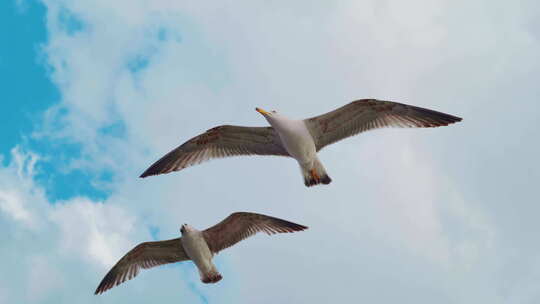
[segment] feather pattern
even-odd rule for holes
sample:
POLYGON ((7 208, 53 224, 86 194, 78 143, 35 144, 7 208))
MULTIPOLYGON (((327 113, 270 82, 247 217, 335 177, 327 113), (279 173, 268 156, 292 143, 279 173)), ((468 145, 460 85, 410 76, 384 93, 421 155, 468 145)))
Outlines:
POLYGON ((203 235, 210 249, 213 253, 217 253, 222 250, 232 246, 237 243, 259 232, 264 232, 269 235, 279 233, 289 233, 297 231, 301 231, 307 229, 308 227, 281 219, 256 213, 242 212, 238 212, 232 214, 219 223, 203 231, 203 235))
POLYGON ((105 276, 97 288, 94 294, 99 294, 105 291, 137 276, 141 268, 146 269, 160 265, 182 261, 189 259, 183 248, 180 237, 170 240, 142 243, 136 246, 119 260, 116 264, 105 276))
POLYGON ((304 120, 304 121, 314 140, 317 151, 330 144, 365 131, 378 128, 389 127, 418 127, 423 128, 445 126, 462 120, 461 118, 447 114, 423 108, 390 101, 385 101, 373 99, 362 99, 350 103, 331 112, 304 120))
POLYGON ((140 177, 162 174, 180 170, 190 166, 195 165, 213 158, 219 158, 242 155, 266 155, 289 156, 288 152, 284 148, 278 135, 272 127, 248 127, 227 125, 223 125, 208 130, 204 133, 191 139, 167 154, 150 166, 140 177))

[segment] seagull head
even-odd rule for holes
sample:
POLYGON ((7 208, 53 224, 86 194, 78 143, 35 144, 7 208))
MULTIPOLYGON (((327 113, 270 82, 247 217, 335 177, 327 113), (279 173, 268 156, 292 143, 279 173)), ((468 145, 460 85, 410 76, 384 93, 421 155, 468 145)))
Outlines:
POLYGON ((189 230, 189 226, 187 224, 183 224, 180 229, 180 232, 183 234, 187 231, 189 230))
POLYGON ((273 124, 273 123, 284 118, 280 114, 275 111, 266 111, 262 109, 257 107, 255 110, 261 114, 272 126, 273 124))

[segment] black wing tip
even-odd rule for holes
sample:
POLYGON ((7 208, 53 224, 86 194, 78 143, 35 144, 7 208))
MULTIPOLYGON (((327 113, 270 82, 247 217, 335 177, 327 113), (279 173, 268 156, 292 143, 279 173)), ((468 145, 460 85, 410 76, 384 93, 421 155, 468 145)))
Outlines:
POLYGON ((460 117, 444 113, 438 112, 437 113, 439 114, 438 117, 443 120, 449 124, 450 124, 462 121, 463 119, 460 117))
POLYGON ((378 101, 383 102, 389 102, 402 105, 408 107, 412 108, 418 111, 435 120, 436 121, 431 121, 423 127, 434 127, 445 126, 462 121, 463 119, 460 117, 445 113, 425 108, 412 105, 405 104, 397 102, 374 99, 362 99, 357 101, 360 102, 378 101))
MULTIPOLYGON (((138 177, 143 178, 150 176, 158 175, 168 173, 179 170, 178 168, 176 169, 172 168, 169 160, 168 157, 171 153, 175 151, 176 150, 173 150, 151 165, 138 177)), ((184 167, 179 168, 183 170, 184 167)))
POLYGON ((102 294, 112 288, 119 285, 125 281, 119 280, 121 281, 114 281, 114 277, 112 280, 107 278, 104 278, 97 288, 94 293, 94 295, 97 295, 102 294))
POLYGON ((265 232, 269 235, 285 233, 293 233, 307 230, 309 227, 302 225, 286 221, 287 225, 282 226, 278 228, 275 227, 271 230, 265 230, 265 232))
POLYGON ((112 288, 120 284, 126 280, 116 280, 114 272, 114 268, 107 273, 100 283, 96 289, 94 293, 94 295, 98 295, 103 293, 112 288))
POLYGON ((422 114, 426 123, 425 127, 434 127, 445 126, 459 122, 464 120, 460 117, 445 113, 429 109, 413 106, 414 109, 422 114))
POLYGON ((107 290, 110 289, 103 286, 103 283, 101 283, 97 288, 94 293, 94 295, 99 295, 103 293, 107 290))
POLYGON ((100 283, 96 289, 94 293, 94 295, 98 295, 101 294, 114 287, 121 283, 122 282, 115 282, 113 277, 111 280, 110 273, 108 273, 105 277, 100 283))
POLYGON ((177 170, 165 170, 158 168, 150 167, 150 168, 143 172, 139 177, 140 178, 145 178, 150 176, 154 176, 162 174, 170 173, 177 170))
POLYGON ((443 118, 439 117, 440 120, 433 124, 428 127, 434 127, 447 126, 462 121, 462 118, 446 114, 446 115, 448 115, 443 118))
POLYGON ((445 126, 450 125, 455 123, 460 122, 463 120, 461 117, 453 116, 454 115, 445 114, 445 118, 444 116, 442 123, 441 121, 441 126, 445 126))
POLYGON ((281 232, 290 233, 302 231, 309 229, 309 227, 304 225, 299 224, 292 222, 280 219, 279 219, 285 228, 287 228, 291 230, 287 230, 281 232))
POLYGON ((145 178, 146 177, 160 174, 159 170, 157 168, 156 170, 155 164, 148 168, 138 177, 143 178, 145 178))
POLYGON ((292 222, 279 218, 259 213, 251 212, 239 211, 231 214, 230 216, 247 215, 254 215, 261 216, 268 219, 279 222, 281 224, 285 227, 291 229, 291 231, 282 231, 285 232, 291 232, 302 231, 308 229, 310 227, 292 222))
POLYGON ((299 224, 295 224, 296 226, 292 229, 295 229, 295 231, 303 231, 309 229, 309 228, 310 227, 299 224))
POLYGON ((144 178, 150 176, 156 175, 156 173, 147 172, 149 171, 148 170, 144 172, 138 177, 140 178, 144 178))

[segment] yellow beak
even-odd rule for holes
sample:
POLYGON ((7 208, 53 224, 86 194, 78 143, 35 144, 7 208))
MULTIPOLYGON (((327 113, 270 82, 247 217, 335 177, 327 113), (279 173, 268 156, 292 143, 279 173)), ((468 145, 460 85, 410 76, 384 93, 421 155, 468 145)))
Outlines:
POLYGON ((270 113, 262 109, 257 107, 256 110, 258 112, 264 115, 266 115, 270 114, 270 113))

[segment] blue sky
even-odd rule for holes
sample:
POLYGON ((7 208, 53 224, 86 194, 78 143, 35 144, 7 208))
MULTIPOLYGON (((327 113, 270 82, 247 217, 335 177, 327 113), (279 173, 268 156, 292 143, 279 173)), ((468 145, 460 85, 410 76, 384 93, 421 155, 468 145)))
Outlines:
MULTIPOLYGON (((78 145, 61 140, 52 141, 35 138, 32 133, 37 130, 42 122, 43 112, 60 101, 60 93, 57 87, 53 84, 48 76, 48 70, 52 68, 46 63, 46 57, 42 50, 47 41, 46 18, 44 5, 37 1, 31 1, 19 3, 12 1, 3 1, 1 11, 2 19, 5 24, 2 31, 2 37, 3 45, 10 46, 0 49, 0 61, 2 72, 0 81, 9 89, 5 91, 4 101, 7 108, 1 114, 1 120, 5 122, 2 132, 1 152, 4 156, 4 162, 10 162, 10 151, 13 147, 22 142, 24 147, 55 156, 47 159, 40 163, 37 179, 46 186, 47 195, 52 201, 67 199, 76 196, 83 195, 95 198, 103 198, 106 191, 91 184, 93 178, 99 178, 107 179, 108 175, 95 176, 81 170, 73 170, 69 172, 57 169, 62 167, 62 163, 68 162, 71 158, 80 156, 78 145)), ((77 22, 67 17, 62 17, 70 33, 80 28, 77 22)), ((106 130, 106 132, 115 132, 114 127, 106 130)))
POLYGON ((540 174, 538 134, 539 97, 540 9, 535 1, 368 1, 270 3, 266 1, 226 1, 217 6, 196 1, 116 1, 12 0, 0 3, 0 81, 3 85, 0 154, 0 243, 0 303, 103 303, 164 301, 194 303, 339 302, 538 303, 540 275, 536 189, 540 174), (212 161, 177 173, 145 179, 136 177, 161 155, 202 131, 219 124, 266 125, 266 121, 253 110, 256 106, 277 110, 295 119, 321 114, 356 99, 369 97, 398 101, 463 116, 463 123, 431 130, 376 130, 328 147, 319 155, 334 182, 326 187, 304 188, 295 162, 281 158, 251 157, 212 161), (225 278, 217 285, 203 285, 194 266, 187 263, 142 272, 138 277, 97 297, 92 294, 105 272, 128 250, 143 240, 175 238, 184 222, 202 230, 236 211, 254 211, 292 220, 310 226, 307 232, 273 237, 257 236, 219 254, 215 262, 225 278))
POLYGON ((3 28, 1 32, 2 47, 0 51, 0 61, 2 72, 0 81, 5 89, 3 99, 4 110, 0 114, 3 122, 2 135, 3 140, 0 144, 2 154, 8 155, 6 161, 9 161, 9 151, 23 139, 25 135, 29 134, 40 118, 40 114, 53 104, 59 101, 59 92, 47 76, 43 55, 40 51, 41 45, 47 41, 47 32, 45 26, 45 8, 40 2, 33 2, 29 5, 19 6, 13 1, 3 1, 0 5, 0 16, 3 21, 3 28))

